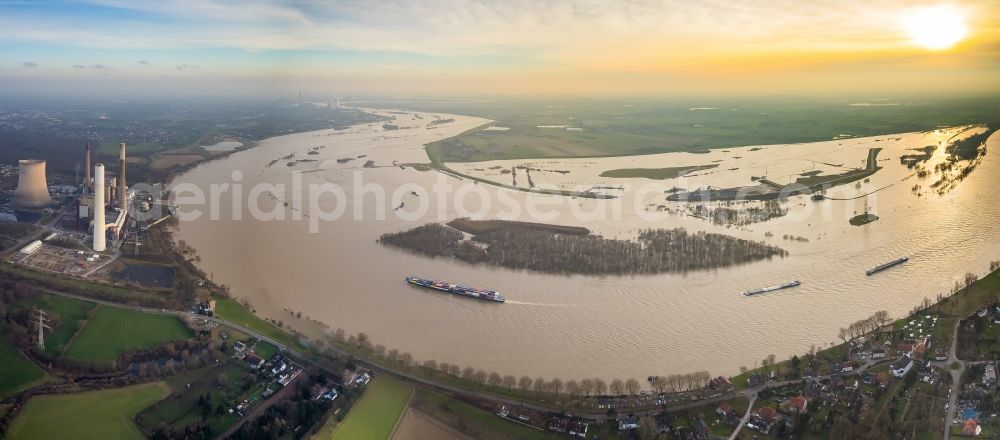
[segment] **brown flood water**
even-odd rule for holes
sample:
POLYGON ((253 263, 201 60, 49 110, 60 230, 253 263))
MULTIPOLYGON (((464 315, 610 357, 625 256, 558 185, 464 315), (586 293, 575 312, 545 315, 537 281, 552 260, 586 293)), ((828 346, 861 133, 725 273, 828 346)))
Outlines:
MULTIPOLYGON (((718 374, 735 374, 741 366, 752 367, 771 352, 782 357, 832 343, 839 328, 883 308, 898 318, 926 298, 945 292, 967 272, 985 273, 990 260, 1000 260, 1000 182, 999 135, 989 139, 990 152, 972 175, 945 196, 926 191, 933 179, 916 179, 897 159, 909 149, 943 141, 961 129, 765 148, 759 152, 739 147, 700 156, 683 153, 624 158, 537 161, 570 174, 532 174, 539 186, 609 184, 629 186, 620 200, 605 201, 534 195, 456 180, 438 173, 396 168, 391 163, 427 162, 422 146, 487 122, 477 118, 441 114, 456 121, 426 129, 430 114, 420 117, 397 115, 397 124, 407 128, 384 132, 380 124, 283 136, 260 141, 259 146, 198 167, 178 177, 172 184, 191 183, 204 188, 213 183, 230 182, 232 170, 242 171, 243 203, 235 209, 227 195, 219 205, 219 221, 207 217, 181 223, 177 237, 193 246, 202 259, 199 265, 238 297, 247 297, 264 316, 286 318, 285 307, 351 333, 366 332, 374 342, 411 353, 418 360, 432 359, 509 374, 579 379, 585 377, 622 378, 705 370, 718 374), (526 211, 504 217, 587 227, 606 236, 633 237, 641 228, 678 226, 771 242, 790 251, 790 257, 710 271, 627 277, 564 276, 494 268, 420 256, 376 244, 379 235, 461 215, 450 203, 439 212, 435 195, 411 196, 444 181, 521 204, 528 201, 563 204, 552 218, 535 218, 526 211), (789 202, 792 212, 784 218, 740 228, 724 228, 690 216, 667 214, 645 219, 651 206, 663 202, 663 191, 638 191, 643 179, 607 179, 596 177, 605 169, 683 165, 722 160, 719 170, 742 166, 742 170, 661 182, 667 189, 679 182, 688 188, 747 184, 750 175, 777 176, 816 168, 814 161, 857 168, 871 147, 883 147, 881 170, 859 189, 850 183, 835 195, 847 198, 886 186, 867 202, 882 219, 860 228, 849 225, 847 219, 863 208, 864 200, 814 202, 800 195, 789 202), (379 202, 369 193, 357 206, 348 198, 345 218, 319 224, 319 233, 309 233, 309 217, 302 220, 254 220, 246 199, 254 183, 291 184, 293 171, 302 171, 303 184, 334 182, 350 194, 358 172, 364 184, 380 184, 389 194, 407 183, 402 199, 379 202), (405 286, 403 276, 411 274, 501 291, 510 301, 498 305, 405 286), (801 279, 802 286, 745 299, 739 291, 801 279), (570 214, 600 212, 611 203, 623 203, 620 220, 586 220, 570 214), (408 222, 392 214, 397 202, 407 203, 403 213, 430 201, 432 208, 408 222), (910 256, 910 262, 868 278, 864 270, 901 256, 910 256), (387 212, 387 219, 375 220, 372 214, 380 204, 387 212), (784 234, 806 237, 808 242, 782 240, 784 234), (919 198, 910 188, 918 182, 925 189, 919 198), (266 165, 293 152, 295 158, 266 165), (286 161, 314 159, 288 167, 286 161), (357 211, 366 212, 361 221, 352 217, 357 211), (362 167, 370 159, 377 168, 362 167), (244 220, 231 220, 239 212, 244 220)), ((290 213, 264 192, 257 194, 261 210, 290 213)), ((493 218, 508 205, 496 201, 473 216, 493 218)), ((455 165, 468 172, 487 174, 492 163, 455 165)), ((269 190, 284 202, 299 199, 289 188, 269 190)), ((330 210, 337 204, 328 197, 318 204, 330 210)), ((477 196, 465 195, 475 211, 477 196)))

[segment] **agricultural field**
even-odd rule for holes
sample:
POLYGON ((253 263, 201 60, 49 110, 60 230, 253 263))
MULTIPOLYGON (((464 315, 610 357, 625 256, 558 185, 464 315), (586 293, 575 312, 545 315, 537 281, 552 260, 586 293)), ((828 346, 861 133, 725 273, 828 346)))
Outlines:
POLYGON ((602 102, 580 101, 563 103, 515 101, 486 103, 412 104, 412 108, 471 115, 492 119, 496 122, 474 129, 455 137, 429 144, 427 150, 433 162, 469 162, 506 159, 528 159, 548 157, 594 157, 679 152, 701 152, 709 149, 753 145, 812 142, 833 139, 930 130, 945 125, 961 125, 974 121, 989 122, 996 119, 989 100, 945 100, 897 105, 866 105, 862 103, 780 99, 739 101, 663 102, 602 102), (492 124, 508 130, 483 130, 492 124))
POLYGON ((89 311, 96 307, 93 303, 47 294, 40 294, 18 305, 14 309, 27 309, 40 308, 47 313, 52 330, 47 336, 45 342, 45 352, 54 357, 59 355, 65 344, 68 344, 79 329, 79 322, 86 319, 89 311))
POLYGON ((0 336, 0 400, 33 383, 38 382, 45 378, 45 374, 40 368, 20 354, 3 336, 0 336))
POLYGON ((163 398, 168 391, 164 383, 153 383, 129 387, 72 394, 35 397, 29 401, 11 425, 8 434, 12 439, 50 439, 89 438, 110 440, 119 439, 140 439, 144 437, 142 433, 132 420, 137 412, 163 398))
POLYGON ((420 389, 412 400, 411 407, 462 432, 474 438, 495 440, 514 438, 530 440, 556 439, 565 437, 552 433, 531 428, 502 418, 491 412, 433 391, 420 389))
POLYGON ((187 339, 193 336, 193 332, 174 316, 155 315, 119 308, 100 306, 65 354, 80 361, 95 363, 112 363, 120 354, 133 350, 154 347, 166 342, 187 339))
POLYGON ((370 382, 362 397, 339 426, 333 431, 332 440, 383 440, 388 439, 397 421, 401 417, 413 391, 409 384, 386 376, 379 376, 370 382))
POLYGON ((184 380, 170 380, 172 396, 142 411, 137 418, 140 424, 150 429, 165 427, 178 431, 183 431, 185 427, 195 424, 205 417, 213 433, 221 433, 238 421, 240 417, 227 411, 235 405, 231 403, 244 393, 244 387, 249 370, 235 361, 231 361, 214 368, 200 370, 196 373, 184 375, 184 380), (211 396, 206 401, 203 396, 211 396))

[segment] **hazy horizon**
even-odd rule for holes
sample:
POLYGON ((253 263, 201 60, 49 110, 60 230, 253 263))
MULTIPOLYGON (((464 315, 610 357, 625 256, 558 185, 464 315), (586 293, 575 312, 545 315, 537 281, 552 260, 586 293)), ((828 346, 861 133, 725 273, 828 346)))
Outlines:
POLYGON ((619 4, 585 1, 561 3, 466 1, 429 2, 415 1, 313 3, 221 2, 84 0, 67 2, 12 1, 0 4, 0 55, 0 93, 64 95, 151 94, 273 95, 301 89, 313 94, 405 96, 543 96, 560 97, 837 95, 904 94, 931 95, 997 93, 1000 89, 1000 6, 987 0, 920 2, 897 0, 808 3, 780 1, 690 3, 640 0, 619 4))

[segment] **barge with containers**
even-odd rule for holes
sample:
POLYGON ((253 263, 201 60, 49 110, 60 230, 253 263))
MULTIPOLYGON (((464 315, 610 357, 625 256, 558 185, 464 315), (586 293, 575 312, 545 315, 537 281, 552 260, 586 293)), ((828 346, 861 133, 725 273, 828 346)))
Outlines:
POLYGON ((505 299, 498 291, 473 288, 445 282, 426 279, 414 276, 406 276, 405 281, 409 284, 462 296, 503 303, 505 299))

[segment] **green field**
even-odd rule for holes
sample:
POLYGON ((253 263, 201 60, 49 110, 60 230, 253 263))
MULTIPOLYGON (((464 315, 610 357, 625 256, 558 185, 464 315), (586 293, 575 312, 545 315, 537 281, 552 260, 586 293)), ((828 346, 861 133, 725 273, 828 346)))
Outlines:
POLYGON ((508 131, 485 131, 479 127, 452 138, 429 144, 427 150, 432 162, 471 162, 484 160, 615 156, 687 151, 698 152, 708 149, 742 146, 823 141, 839 136, 858 137, 928 130, 940 127, 995 121, 995 100, 988 98, 978 99, 899 100, 901 105, 872 106, 852 105, 866 100, 771 99, 724 100, 709 98, 686 102, 661 100, 601 101, 568 100, 560 102, 504 101, 468 103, 413 103, 410 108, 478 116, 495 120, 495 126, 509 127, 508 131), (581 129, 571 132, 560 126, 581 129))
POLYGON ((141 412, 137 419, 141 424, 151 429, 163 426, 179 431, 198 422, 203 416, 202 409, 197 403, 198 399, 205 394, 211 394, 211 409, 206 420, 214 433, 222 433, 239 420, 238 416, 227 411, 220 416, 214 411, 220 403, 227 410, 233 406, 232 402, 240 395, 242 382, 250 371, 238 362, 231 361, 214 368, 199 370, 197 374, 185 374, 183 380, 170 380, 173 393, 181 393, 176 397, 167 398, 141 412), (220 386, 219 375, 225 375, 225 385, 220 386))
POLYGON ((380 376, 371 381, 359 402, 352 409, 344 420, 333 432, 332 439, 337 440, 384 440, 388 438, 396 422, 401 416, 412 393, 411 385, 386 376, 380 376))
POLYGON ((86 362, 97 363, 111 363, 121 354, 132 350, 154 347, 166 342, 190 338, 194 334, 175 316, 155 315, 114 307, 100 306, 94 315, 66 353, 67 356, 86 362))
POLYGON ((216 297, 216 316, 236 324, 250 329, 274 340, 282 342, 287 346, 299 349, 304 349, 298 339, 261 318, 233 299, 227 298, 216 297))
POLYGON ((262 358, 266 360, 278 353, 278 348, 271 344, 261 341, 260 341, 255 344, 253 349, 256 354, 262 358))
POLYGON ((24 357, 13 347, 9 343, 3 336, 0 336, 0 400, 32 383, 40 381, 45 377, 45 373, 36 365, 24 357))
POLYGON ((50 323, 58 322, 47 336, 45 342, 45 352, 52 356, 58 356, 64 344, 67 344, 78 331, 78 322, 86 318, 88 312, 96 306, 92 303, 48 294, 40 294, 17 306, 19 307, 40 308, 50 316, 50 323))
POLYGON ((134 414, 165 396, 168 388, 162 383, 154 383, 118 389, 95 391, 74 394, 45 396, 32 398, 13 422, 8 433, 10 439, 68 439, 73 438, 86 439, 140 439, 144 438, 141 432, 132 420, 134 414))

